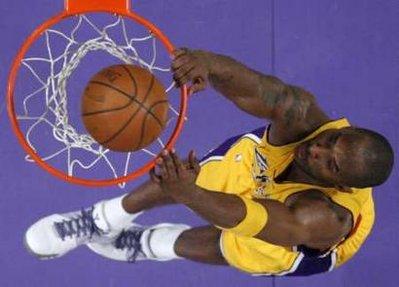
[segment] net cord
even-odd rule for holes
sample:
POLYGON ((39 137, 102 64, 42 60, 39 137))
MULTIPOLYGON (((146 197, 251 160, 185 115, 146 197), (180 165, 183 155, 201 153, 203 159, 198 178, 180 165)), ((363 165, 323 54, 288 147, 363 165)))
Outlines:
MULTIPOLYGON (((124 169, 120 176, 107 154, 111 152, 97 143, 89 134, 79 134, 69 121, 68 112, 68 99, 67 88, 68 80, 86 55, 91 52, 101 50, 117 58, 126 64, 136 64, 151 71, 170 72, 169 68, 161 67, 156 65, 157 55, 157 39, 150 33, 143 37, 129 38, 124 18, 116 15, 116 20, 105 26, 101 29, 85 15, 79 15, 74 26, 69 34, 53 29, 46 30, 44 35, 48 58, 38 57, 26 57, 21 63, 41 86, 23 97, 23 114, 16 115, 19 121, 28 121, 32 122, 26 133, 26 139, 31 148, 36 151, 35 145, 32 139, 36 129, 43 124, 50 126, 52 136, 57 142, 61 143, 61 147, 50 154, 42 155, 44 162, 66 154, 67 171, 69 176, 73 176, 76 168, 89 169, 101 163, 105 164, 114 178, 127 175, 132 159, 132 153, 127 153, 124 164, 124 169), (146 42, 150 41, 152 56, 148 62, 142 59, 134 45, 138 42, 146 42), (44 112, 38 115, 33 115, 29 107, 31 101, 44 95, 44 112), (55 56, 51 45, 53 36, 60 37, 68 42, 60 55, 55 56), (79 149, 94 154, 95 158, 90 162, 83 162, 79 159, 73 158, 72 149, 79 149), (79 31, 84 24, 92 29, 98 37, 79 41, 77 36, 79 31), (46 78, 41 77, 39 72, 34 67, 37 61, 49 64, 49 73, 46 78), (110 30, 119 26, 124 43, 118 45, 109 34, 110 30), (57 70, 60 61, 62 69, 57 70)), ((179 113, 174 107, 170 106, 173 116, 169 118, 168 124, 175 120, 179 113)), ((140 150, 153 158, 158 153, 145 149, 140 150)), ((164 141, 158 137, 157 142, 161 149, 165 147, 164 141)), ((170 92, 175 86, 174 81, 168 86, 166 93, 170 92)), ((24 158, 29 162, 33 161, 29 155, 24 158)), ((119 184, 122 189, 125 183, 119 184)))

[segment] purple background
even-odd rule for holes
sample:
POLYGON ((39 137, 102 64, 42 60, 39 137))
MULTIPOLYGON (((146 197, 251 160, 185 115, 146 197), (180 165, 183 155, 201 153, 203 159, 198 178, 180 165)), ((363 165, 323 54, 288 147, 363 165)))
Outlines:
MULTIPOLYGON (((275 74, 288 82, 303 86, 314 93, 328 113, 334 117, 347 116, 353 124, 374 129, 386 135, 397 149, 398 142, 399 78, 399 2, 395 0, 309 0, 305 1, 285 0, 204 0, 200 1, 184 0, 137 0, 133 4, 136 11, 157 24, 176 45, 207 49, 230 55, 258 70, 275 74)), ((24 161, 24 153, 11 131, 4 102, 0 105, 0 156, 1 162, 0 183, 2 194, 0 205, 0 286, 245 286, 349 286, 398 286, 393 276, 399 267, 399 248, 396 242, 399 235, 399 194, 395 187, 398 183, 397 168, 387 183, 374 191, 377 216, 374 230, 356 257, 343 267, 331 273, 305 278, 253 278, 230 268, 209 266, 186 261, 163 263, 145 262, 135 265, 109 261, 96 256, 83 247, 60 259, 48 261, 38 261, 25 251, 22 244, 23 233, 30 224, 47 214, 72 210, 87 206, 100 199, 118 195, 122 192, 117 188, 92 189, 71 185, 56 179, 39 168, 24 161)), ((252 118, 237 110, 233 105, 209 90, 192 99, 189 111, 190 119, 178 143, 178 150, 184 155, 193 147, 202 154, 229 136, 263 125, 262 121, 252 118)), ((14 0, 0 3, 0 26, 2 38, 0 73, 3 94, 5 94, 8 70, 16 51, 33 28, 62 9, 62 1, 46 0, 25 1, 14 0)), ((184 208, 175 206, 147 213, 141 221, 145 223, 156 223, 161 221, 186 222, 197 225, 203 223, 184 208)), ((129 183, 129 188, 134 187, 137 183, 129 183)))

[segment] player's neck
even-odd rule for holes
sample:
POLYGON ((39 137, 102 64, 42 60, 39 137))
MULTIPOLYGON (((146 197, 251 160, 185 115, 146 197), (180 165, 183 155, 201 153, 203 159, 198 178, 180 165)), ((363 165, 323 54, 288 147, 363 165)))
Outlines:
POLYGON ((310 184, 323 187, 332 187, 332 185, 330 185, 324 182, 322 182, 314 178, 298 166, 293 162, 274 180, 278 183, 287 182, 292 182, 310 184))

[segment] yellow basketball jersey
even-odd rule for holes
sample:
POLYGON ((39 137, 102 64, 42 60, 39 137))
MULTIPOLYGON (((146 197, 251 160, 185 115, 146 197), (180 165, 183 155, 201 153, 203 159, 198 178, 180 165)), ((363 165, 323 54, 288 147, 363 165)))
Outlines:
POLYGON ((333 201, 347 209, 352 213, 354 222, 351 234, 339 244, 326 253, 322 254, 303 246, 293 247, 284 247, 275 245, 253 238, 239 236, 229 231, 222 231, 221 246, 224 257, 231 265, 239 269, 253 274, 266 275, 308 275, 328 271, 344 263, 356 253, 370 232, 374 221, 374 209, 371 188, 358 189, 353 188, 351 193, 341 192, 332 188, 325 188, 308 184, 289 182, 276 183, 274 179, 287 168, 294 158, 294 150, 301 143, 314 137, 327 129, 337 129, 349 126, 347 119, 341 119, 327 123, 302 140, 297 142, 282 146, 273 146, 268 141, 268 132, 263 128, 229 139, 216 149, 211 151, 201 162, 201 170, 196 183, 204 189, 240 195, 250 198, 266 198, 284 202, 291 194, 310 189, 319 189, 333 201))

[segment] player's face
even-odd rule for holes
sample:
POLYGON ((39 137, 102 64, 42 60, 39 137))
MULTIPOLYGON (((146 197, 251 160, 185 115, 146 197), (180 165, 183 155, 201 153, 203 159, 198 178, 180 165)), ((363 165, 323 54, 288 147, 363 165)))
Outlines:
POLYGON ((358 152, 363 145, 363 141, 358 135, 354 135, 350 128, 334 129, 328 130, 320 134, 316 137, 299 145, 295 151, 295 163, 307 174, 321 183, 334 186, 345 186, 344 178, 348 178, 352 174, 360 172, 364 165, 358 152))

